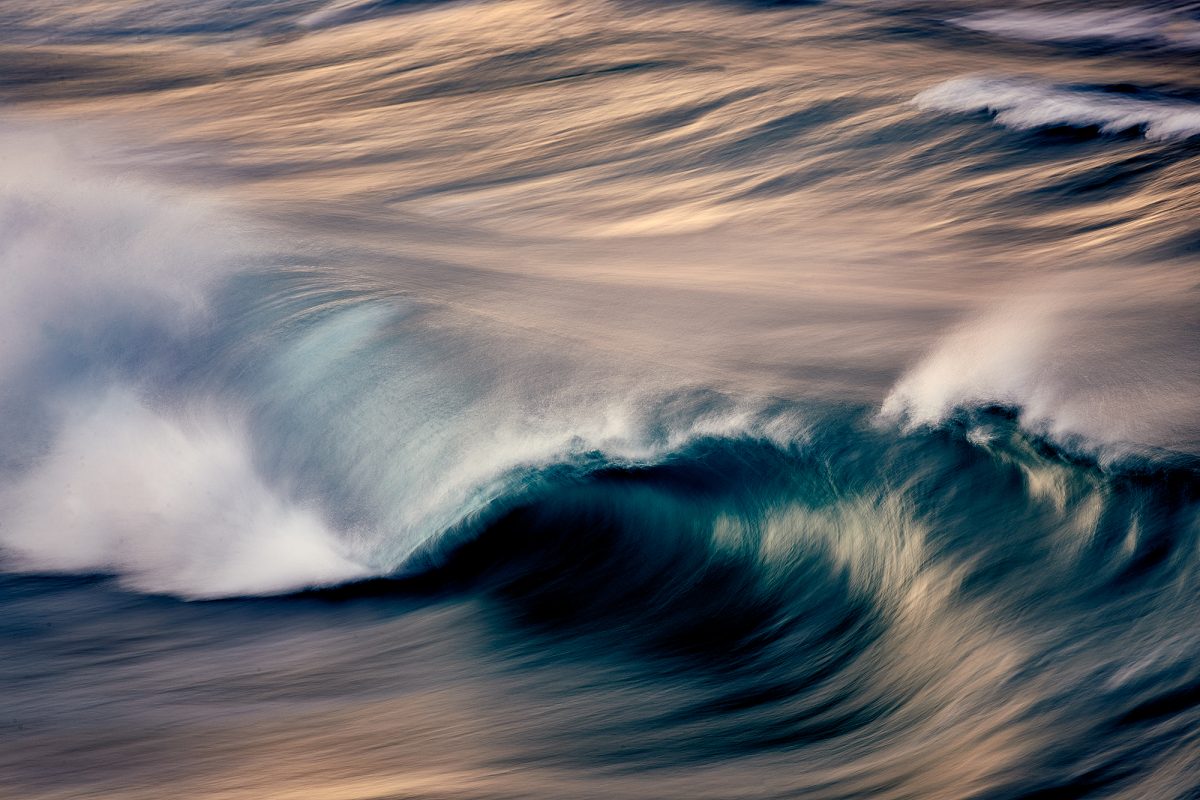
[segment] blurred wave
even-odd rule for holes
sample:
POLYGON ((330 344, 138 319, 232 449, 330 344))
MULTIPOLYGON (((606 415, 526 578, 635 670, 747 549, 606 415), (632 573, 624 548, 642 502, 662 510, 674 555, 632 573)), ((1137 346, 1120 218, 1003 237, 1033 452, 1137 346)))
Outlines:
POLYGON ((0 151, 0 642, 0 784, 24 798, 177 797, 1192 798, 1197 791, 1200 412, 1197 150, 1200 92, 1191 5, 1052 2, 629 2, 625 0, 62 2, 13 1, 0 7, 0 151))
POLYGON ((1200 48, 1200 24, 1195 17, 1196 5, 1183 3, 1173 10, 1156 10, 1144 6, 1107 10, 1062 10, 1058 11, 1016 10, 996 10, 977 13, 951 20, 955 24, 976 31, 1039 42, 1100 42, 1138 46, 1189 49, 1200 48))
POLYGON ((1139 130, 1149 139, 1183 139, 1200 134, 1200 103, 1134 97, 1135 87, 1122 86, 1116 91, 1077 89, 1041 85, 1036 81, 1005 78, 960 78, 939 85, 921 93, 915 100, 921 107, 947 111, 968 111, 985 110, 994 112, 996 121, 1008 127, 1019 129, 1059 126, 1097 129, 1103 133, 1116 134, 1139 130))

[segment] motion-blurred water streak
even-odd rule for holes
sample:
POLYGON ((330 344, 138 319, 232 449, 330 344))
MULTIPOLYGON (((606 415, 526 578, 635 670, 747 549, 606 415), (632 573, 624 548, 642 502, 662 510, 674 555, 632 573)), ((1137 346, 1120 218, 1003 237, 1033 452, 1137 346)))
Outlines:
POLYGON ((1200 8, 1188 3, 1036 2, 638 2, 634 0, 199 0, 8 0, 0 12, 0 632, 0 796, 16 798, 910 798, 1200 798, 1200 229, 1200 8))

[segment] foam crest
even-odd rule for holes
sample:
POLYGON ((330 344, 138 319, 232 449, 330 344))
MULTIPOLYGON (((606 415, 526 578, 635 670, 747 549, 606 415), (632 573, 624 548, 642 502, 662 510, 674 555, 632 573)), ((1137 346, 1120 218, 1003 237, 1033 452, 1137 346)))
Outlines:
POLYGON ((1200 104, 1169 99, 1145 99, 1098 91, 1060 86, 1034 79, 1023 78, 971 76, 953 79, 937 85, 917 95, 913 101, 923 109, 946 112, 969 112, 986 111, 993 114, 996 122, 1008 128, 1026 130, 1055 126, 1094 127, 1104 133, 1115 134, 1139 129, 1148 140, 1185 139, 1200 134, 1200 104))
POLYGON ((116 573, 132 589, 196 598, 271 593, 333 583, 367 574, 365 568, 351 560, 316 512, 292 502, 267 486, 255 469, 244 432, 207 412, 186 420, 176 420, 155 412, 128 391, 116 389, 97 399, 94 407, 73 409, 56 438, 52 451, 19 479, 0 490, 0 514, 5 522, 0 542, 18 567, 24 570, 116 573))
MULTIPOLYGON (((1095 269, 1053 279, 985 307, 944 336, 928 354, 898 380, 881 405, 880 418, 914 427, 939 425, 960 410, 996 405, 1020 410, 1023 424, 1037 433, 1114 455, 1147 447, 1187 450, 1196 446, 1182 435, 1194 418, 1192 398, 1199 387, 1187 365, 1190 357, 1186 350, 1174 355, 1163 354, 1163 343, 1189 335, 1154 307, 1171 302, 1163 296, 1173 290, 1129 273, 1095 269)), ((1182 292, 1177 302, 1187 303, 1188 293, 1182 292)))
POLYGON ((1171 14, 1134 8, 1115 10, 1071 11, 999 10, 968 15, 950 20, 952 24, 968 29, 1004 37, 1040 42, 1109 42, 1185 49, 1200 48, 1200 26, 1195 21, 1171 14))
POLYGON ((63 346, 84 347, 103 338, 101 330, 122 321, 161 328, 164 334, 179 336, 206 315, 207 290, 223 276, 235 270, 240 238, 206 200, 177 194, 127 177, 117 178, 92 167, 76 141, 47 135, 44 130, 19 129, 0 130, 0 148, 21 155, 6 164, 0 195, 0 265, 6 280, 0 299, 0 371, 8 372, 63 346))
POLYGON ((255 466, 252 443, 227 402, 205 394, 179 401, 181 375, 206 367, 206 336, 216 323, 211 290, 238 269, 248 248, 225 218, 210 203, 90 167, 77 143, 29 129, 0 132, 4 150, 23 155, 6 166, 0 197, 0 271, 6 276, 0 306, 0 558, 5 567, 30 570, 112 572, 139 589, 196 597, 280 591, 360 574, 317 514, 266 483, 255 466))

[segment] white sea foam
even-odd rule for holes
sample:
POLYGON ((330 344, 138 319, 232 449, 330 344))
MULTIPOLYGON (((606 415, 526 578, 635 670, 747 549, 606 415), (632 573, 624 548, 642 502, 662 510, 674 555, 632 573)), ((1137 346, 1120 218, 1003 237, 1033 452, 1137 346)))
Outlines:
POLYGON ((1069 11, 999 10, 973 14, 949 20, 953 25, 999 36, 1039 42, 1086 42, 1097 41, 1136 44, 1182 49, 1200 48, 1200 24, 1193 20, 1167 13, 1135 8, 1115 10, 1069 11))
POLYGON ((194 596, 273 592, 345 578, 362 571, 344 556, 342 544, 312 510, 297 505, 256 471, 249 438, 217 399, 198 399, 186 407, 149 397, 162 394, 190 345, 211 323, 209 288, 238 267, 239 238, 212 205, 134 180, 105 175, 76 154, 78 142, 58 142, 41 130, 11 130, 0 133, 0 147, 21 156, 6 163, 0 200, 0 388, 0 564, 17 569, 115 572, 135 588, 194 596))
POLYGON ((70 338, 73 346, 84 347, 115 319, 137 319, 179 332, 204 315, 207 287, 232 269, 237 237, 228 226, 221 229, 213 207, 200 199, 174 194, 132 179, 107 176, 88 166, 74 140, 60 140, 40 129, 0 130, 0 146, 15 157, 6 160, 0 192, 0 263, 5 283, 0 296, 0 371, 11 372, 27 359, 43 356, 47 347, 61 349, 70 338))
MULTIPOLYGON (((1148 447, 1187 447, 1182 433, 1196 418, 1194 399, 1200 387, 1186 353, 1173 358, 1153 351, 1162 342, 1190 335, 1160 309, 1169 305, 1170 286, 1156 286, 1153 277, 1141 280, 1136 272, 1095 269, 1066 275, 1020 291, 1004 301, 986 307, 954 329, 896 383, 881 406, 880 418, 912 427, 940 425, 958 410, 994 405, 1020 409, 1023 424, 1037 432, 1114 456, 1148 447)), ((1187 291, 1179 293, 1179 303, 1187 303, 1187 291)))
POLYGON ((130 392, 116 388, 103 396, 77 402, 60 429, 50 453, 14 482, 0 489, 0 517, 5 521, 0 543, 16 566, 26 570, 117 573, 133 589, 195 597, 264 594, 343 581, 366 574, 365 568, 348 557, 346 548, 313 510, 294 503, 264 482, 253 465, 246 435, 235 425, 206 413, 183 421, 159 414, 130 392))
POLYGON ((920 108, 946 112, 988 111, 994 114, 996 122, 1010 128, 1022 130, 1051 126, 1096 127, 1107 134, 1141 128, 1145 137, 1152 140, 1183 139, 1200 134, 1200 104, 1178 100, 1146 99, 1059 86, 1032 78, 968 76, 946 81, 918 94, 913 100, 920 108))

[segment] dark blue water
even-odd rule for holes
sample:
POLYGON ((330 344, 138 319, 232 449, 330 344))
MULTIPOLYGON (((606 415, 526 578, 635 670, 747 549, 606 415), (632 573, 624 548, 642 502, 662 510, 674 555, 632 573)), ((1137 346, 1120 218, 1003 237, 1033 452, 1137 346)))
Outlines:
POLYGON ((0 470, 0 796, 16 798, 1200 798, 1200 266, 1199 262, 1200 9, 1189 4, 604 2, 16 2, 0 8, 0 470))

